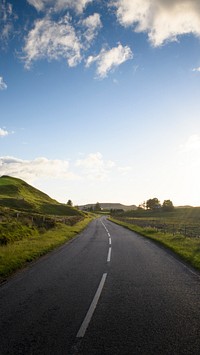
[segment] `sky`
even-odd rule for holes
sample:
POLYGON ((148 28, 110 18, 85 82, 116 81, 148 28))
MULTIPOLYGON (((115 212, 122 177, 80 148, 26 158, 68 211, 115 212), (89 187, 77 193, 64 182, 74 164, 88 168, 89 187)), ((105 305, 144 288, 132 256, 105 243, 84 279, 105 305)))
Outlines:
POLYGON ((74 205, 101 202, 118 202, 128 205, 138 205, 151 198, 157 197, 161 203, 169 198, 175 206, 185 205, 200 206, 200 20, 200 0, 25 0, 0 0, 0 175, 8 175, 20 178, 59 201, 65 203, 71 198, 74 205))

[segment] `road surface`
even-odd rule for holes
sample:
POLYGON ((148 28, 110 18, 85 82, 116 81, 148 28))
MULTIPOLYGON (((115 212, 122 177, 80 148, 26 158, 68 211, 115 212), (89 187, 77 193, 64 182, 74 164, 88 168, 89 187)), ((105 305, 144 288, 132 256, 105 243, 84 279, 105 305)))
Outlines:
POLYGON ((180 262, 169 253, 152 242, 124 228, 114 224, 103 217, 92 222, 76 239, 44 257, 13 277, 0 287, 0 355, 97 355, 129 355, 150 354, 157 355, 200 354, 200 275, 180 262))

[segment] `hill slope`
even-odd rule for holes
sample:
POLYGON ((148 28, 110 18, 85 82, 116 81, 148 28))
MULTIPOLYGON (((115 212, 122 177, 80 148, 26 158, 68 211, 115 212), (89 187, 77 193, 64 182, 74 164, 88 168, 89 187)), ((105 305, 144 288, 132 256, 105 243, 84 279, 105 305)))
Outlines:
POLYGON ((8 176, 2 176, 0 179, 0 206, 7 207, 21 211, 37 212, 38 213, 58 215, 70 215, 70 216, 83 214, 81 212, 74 208, 58 202, 39 190, 28 184, 24 181, 20 179, 8 176))

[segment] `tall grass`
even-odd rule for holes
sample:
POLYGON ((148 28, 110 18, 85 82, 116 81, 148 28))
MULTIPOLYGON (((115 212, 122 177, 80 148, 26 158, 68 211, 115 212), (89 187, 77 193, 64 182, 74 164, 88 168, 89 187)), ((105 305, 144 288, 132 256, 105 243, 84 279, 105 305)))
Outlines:
POLYGON ((17 222, 13 221, 9 223, 5 222, 4 222, 0 224, 0 245, 7 245, 8 243, 12 243, 34 235, 37 235, 38 232, 36 228, 34 227, 30 227, 27 225, 17 222))

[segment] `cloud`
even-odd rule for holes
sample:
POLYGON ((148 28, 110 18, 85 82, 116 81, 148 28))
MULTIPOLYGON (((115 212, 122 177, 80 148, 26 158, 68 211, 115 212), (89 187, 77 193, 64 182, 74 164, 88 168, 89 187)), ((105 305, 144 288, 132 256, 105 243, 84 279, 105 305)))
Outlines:
POLYGON ((100 78, 105 78, 107 75, 109 71, 113 70, 126 61, 133 58, 133 54, 131 50, 128 46, 124 46, 124 48, 119 42, 118 46, 106 51, 105 49, 102 49, 100 53, 96 56, 89 56, 86 62, 86 67, 89 67, 92 63, 96 62, 97 64, 97 76, 100 78))
POLYGON ((196 153, 194 152, 200 153, 200 136, 198 134, 194 134, 190 136, 184 144, 180 146, 179 151, 179 152, 183 154, 186 153, 196 153))
POLYGON ((76 66, 81 60, 81 44, 72 25, 70 23, 70 18, 67 14, 57 22, 53 21, 49 16, 44 17, 43 19, 39 19, 35 21, 34 27, 29 33, 26 39, 24 49, 25 57, 24 55, 25 64, 26 68, 30 68, 32 62, 41 59, 46 58, 50 60, 57 60, 62 57, 66 59, 70 67, 76 66))
POLYGON ((41 19, 37 19, 34 24, 34 28, 29 32, 25 40, 25 45, 23 49, 24 55, 23 59, 25 62, 25 66, 28 70, 34 61, 42 59, 57 60, 61 58, 65 58, 69 66, 72 67, 80 63, 82 59, 82 52, 88 50, 91 43, 96 36, 102 24, 101 25, 100 15, 96 13, 78 22, 79 27, 79 31, 71 24, 72 18, 67 14, 56 21, 52 19, 51 15, 47 15, 41 19))
POLYGON ((3 77, 0 76, 0 90, 6 90, 7 89, 7 85, 4 81, 3 77))
POLYGON ((3 137, 8 135, 9 133, 7 130, 0 128, 0 137, 3 137))
POLYGON ((35 7, 37 11, 44 11, 50 8, 54 10, 56 12, 63 11, 61 10, 73 9, 77 12, 81 14, 87 5, 88 4, 94 0, 91 0, 45 0, 27 0, 29 4, 35 7))
POLYGON ((98 152, 96 153, 90 153, 86 158, 77 160, 76 162, 76 166, 80 168, 81 168, 82 172, 83 175, 92 180, 103 180, 107 178, 110 171, 115 167, 115 163, 112 161, 108 160, 104 160, 102 154, 98 152))
POLYGON ((134 27, 135 32, 147 32, 149 39, 153 46, 159 46, 168 41, 176 41, 178 36, 191 33, 196 36, 200 36, 200 4, 199 0, 133 0, 115 0, 110 3, 115 7, 117 18, 121 25, 126 27, 130 26, 134 27))
POLYGON ((195 72, 200 72, 200 67, 196 67, 198 68, 193 68, 192 71, 195 72))
POLYGON ((122 174, 121 175, 125 176, 129 174, 128 173, 132 171, 132 167, 128 166, 124 167, 118 167, 118 171, 122 174))
POLYGON ((31 5, 36 8, 37 11, 41 11, 45 9, 46 5, 50 2, 49 1, 41 0, 27 0, 27 2, 31 5))
POLYGON ((14 20, 18 17, 14 14, 12 4, 8 2, 5 0, 0 0, 0 9, 1 7, 0 16, 0 40, 2 41, 3 45, 3 46, 7 45, 8 39, 9 41, 10 36, 13 31, 13 26, 14 20))
POLYGON ((26 160, 18 159, 14 157, 4 156, 6 157, 0 157, 0 175, 7 175, 20 178, 30 183, 38 179, 44 178, 53 179, 59 178, 68 179, 75 179, 79 178, 76 175, 69 171, 69 165, 68 161, 62 160, 50 160, 46 158, 42 157, 37 158, 33 160, 26 160))
POLYGON ((54 160, 43 157, 39 157, 33 160, 27 160, 19 159, 15 157, 5 156, 0 158, 0 175, 7 175, 20 178, 30 183, 40 179, 58 179, 77 180, 81 178, 85 178, 89 180, 103 180, 107 179, 109 174, 115 166, 115 162, 108 160, 104 160, 102 155, 99 153, 91 153, 83 159, 80 159, 75 162, 76 171, 78 168, 78 173, 72 172, 69 168, 69 162, 65 160, 61 160, 57 159, 54 160))
POLYGON ((191 181, 191 175, 194 182, 194 178, 197 182, 197 176, 199 180, 200 174, 200 137, 198 134, 194 134, 190 136, 189 136, 185 143, 180 146, 178 152, 178 171, 181 172, 184 179, 188 178, 188 182, 191 181))
POLYGON ((84 34, 84 36, 89 43, 91 43, 96 36, 98 32, 98 31, 102 26, 101 19, 100 21, 100 16, 98 13, 94 13, 94 14, 89 16, 81 22, 82 26, 86 28, 86 30, 84 34))

